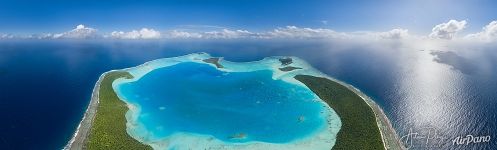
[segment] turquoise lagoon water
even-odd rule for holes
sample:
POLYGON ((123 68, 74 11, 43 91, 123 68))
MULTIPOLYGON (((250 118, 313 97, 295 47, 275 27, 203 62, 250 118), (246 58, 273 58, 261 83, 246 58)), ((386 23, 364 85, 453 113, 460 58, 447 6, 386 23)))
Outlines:
MULTIPOLYGON (((237 72, 218 69, 211 64, 185 61, 186 62, 176 62, 165 67, 150 69, 151 66, 140 66, 129 72, 136 74, 143 74, 131 81, 122 80, 114 82, 114 86, 119 96, 133 106, 127 115, 128 121, 128 133, 143 143, 151 144, 154 148, 165 149, 175 148, 170 145, 181 145, 190 148, 207 148, 215 146, 238 145, 247 145, 258 143, 272 144, 279 148, 282 144, 291 143, 295 145, 289 147, 299 147, 295 144, 307 143, 313 147, 328 149, 334 145, 334 137, 338 131, 340 122, 336 114, 311 91, 304 86, 273 78, 274 70, 266 69, 259 69, 237 72), (192 146, 196 143, 202 143, 201 146, 192 146), (145 74, 143 68, 149 69, 145 74), (186 140, 183 136, 189 136, 186 140)), ((233 62, 228 62, 225 66, 233 66, 233 62)))

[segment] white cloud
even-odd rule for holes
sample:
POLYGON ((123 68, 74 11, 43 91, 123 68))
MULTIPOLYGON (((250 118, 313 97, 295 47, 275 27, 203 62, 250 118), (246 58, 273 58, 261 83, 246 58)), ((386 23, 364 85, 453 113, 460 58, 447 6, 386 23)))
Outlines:
POLYGON ((204 37, 202 35, 202 34, 194 32, 188 32, 182 31, 174 30, 170 32, 169 32, 164 36, 167 38, 174 38, 183 39, 194 38, 196 39, 204 37))
POLYGON ((224 29, 220 31, 196 32, 191 32, 175 30, 166 33, 164 37, 167 38, 178 38, 183 39, 190 38, 217 39, 229 39, 250 38, 257 38, 259 37, 259 33, 253 33, 246 30, 236 30, 224 29))
POLYGON ((11 39, 15 37, 14 35, 10 34, 0 34, 0 39, 11 39))
POLYGON ((203 37, 211 39, 227 39, 244 38, 253 38, 259 36, 255 33, 253 33, 246 30, 234 30, 224 29, 221 31, 215 31, 205 32, 203 33, 203 37))
POLYGON ((379 37, 383 39, 404 39, 408 37, 409 36, 408 31, 407 29, 396 28, 386 32, 383 32, 379 33, 379 37))
POLYGON ((350 32, 352 33, 338 32, 330 29, 316 28, 302 28, 294 26, 288 26, 284 28, 279 28, 265 32, 251 32, 247 30, 236 30, 226 29, 203 32, 198 32, 178 30, 173 30, 166 32, 160 33, 152 29, 147 29, 145 28, 139 31, 135 30, 129 32, 117 31, 112 32, 108 37, 116 39, 147 39, 144 31, 153 31, 156 36, 148 37, 171 39, 242 39, 246 38, 259 39, 348 39, 353 38, 376 39, 400 39, 408 37, 408 31, 405 29, 395 29, 385 32, 350 32))
POLYGON ((156 39, 161 38, 161 34, 160 32, 153 29, 143 28, 139 31, 135 30, 129 32, 117 31, 113 31, 110 35, 111 38, 118 39, 156 39))
POLYGON ((287 26, 283 28, 278 28, 270 31, 264 32, 253 32, 246 30, 239 29, 235 30, 224 28, 219 30, 215 30, 203 32, 194 32, 177 30, 173 30, 169 32, 165 33, 165 38, 192 38, 215 39, 228 39, 251 38, 261 38, 265 39, 276 38, 288 39, 292 38, 301 39, 308 39, 331 38, 343 38, 347 37, 347 33, 341 33, 334 31, 330 29, 316 28, 302 28, 294 26, 287 26))
MULTIPOLYGON (((289 26, 282 28, 278 28, 270 31, 264 32, 253 32, 246 30, 234 30, 225 28, 221 30, 217 30, 202 32, 196 31, 174 30, 156 34, 155 38, 176 39, 242 39, 246 38, 257 39, 344 39, 361 37, 374 38, 378 38, 378 37, 391 39, 398 38, 398 39, 403 38, 407 36, 407 30, 403 29, 395 29, 391 31, 385 32, 370 32, 360 33, 352 32, 354 33, 337 32, 333 30, 329 29, 317 28, 302 28, 294 26, 289 26)), ((115 31, 111 33, 108 37, 116 39, 146 39, 143 35, 143 29, 140 31, 134 30, 129 32, 115 31)))
POLYGON ((140 37, 140 33, 138 31, 134 30, 129 32, 117 31, 113 31, 110 36, 113 38, 118 39, 138 39, 140 37))
POLYGON ((270 32, 265 33, 263 37, 266 38, 292 38, 305 39, 326 38, 343 38, 348 37, 343 33, 339 33, 335 31, 328 29, 316 28, 318 29, 308 28, 301 28, 294 26, 288 26, 285 28, 279 28, 274 30, 270 32))
POLYGON ((54 35, 50 33, 46 33, 44 34, 33 34, 28 36, 27 38, 34 39, 51 39, 55 36, 54 35))
POLYGON ((440 24, 435 26, 432 30, 432 32, 429 36, 433 38, 441 39, 445 39, 449 40, 454 38, 457 33, 465 28, 467 23, 465 20, 460 21, 454 20, 450 20, 449 22, 440 24))
POLYGON ((79 39, 83 39, 94 38, 98 37, 97 30, 93 28, 87 27, 83 26, 85 25, 80 24, 74 29, 70 31, 53 35, 53 38, 60 38, 79 39))
POLYGON ((267 39, 276 38, 288 39, 292 38, 303 39, 333 38, 343 38, 347 36, 345 33, 339 33, 329 29, 325 29, 317 28, 319 29, 307 28, 301 28, 294 26, 288 26, 284 28, 278 28, 271 31, 265 32, 253 32, 246 30, 233 30, 225 28, 221 30, 216 30, 204 32, 192 32, 186 31, 174 30, 164 33, 164 38, 183 38, 181 39, 190 38, 215 39, 226 39, 257 38, 267 39))
POLYGON ((141 38, 144 39, 156 39, 161 37, 161 36, 160 32, 157 31, 152 29, 142 28, 140 31, 141 38))
POLYGON ((482 31, 474 34, 470 34, 466 36, 466 38, 473 39, 475 39, 485 41, 492 41, 497 40, 497 21, 493 21, 489 23, 489 24, 484 27, 483 27, 482 31))

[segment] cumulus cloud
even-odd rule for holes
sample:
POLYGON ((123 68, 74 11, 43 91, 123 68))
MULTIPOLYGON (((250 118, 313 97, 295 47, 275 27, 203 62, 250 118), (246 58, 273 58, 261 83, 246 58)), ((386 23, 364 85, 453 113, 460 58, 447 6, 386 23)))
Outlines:
POLYGON ((76 28, 70 31, 69 31, 62 33, 55 34, 51 37, 58 39, 59 38, 78 39, 85 39, 94 38, 98 37, 97 30, 93 28, 87 27, 83 26, 85 25, 79 24, 81 25, 76 26, 76 28))
POLYGON ((379 37, 383 39, 403 39, 408 37, 409 36, 408 31, 407 29, 396 28, 386 32, 383 32, 379 33, 379 37))
POLYGON ((161 34, 160 32, 153 29, 143 28, 139 31, 135 30, 129 32, 117 31, 113 31, 110 35, 111 38, 118 39, 156 39, 161 38, 161 34))
POLYGON ((196 39, 204 37, 202 35, 202 34, 194 32, 190 32, 174 30, 170 32, 168 32, 165 36, 166 38, 170 38, 187 39, 192 38, 196 39))
POLYGON ((474 34, 470 34, 466 36, 466 38, 473 39, 481 40, 486 41, 492 41, 497 40, 497 21, 493 21, 489 23, 489 24, 484 27, 483 27, 482 31, 474 34))
POLYGON ((433 38, 441 39, 445 39, 449 40, 454 38, 457 33, 465 28, 467 23, 465 20, 459 21, 455 20, 451 20, 448 22, 437 25, 432 29, 432 33, 429 36, 433 38))
POLYGON ((152 29, 142 28, 140 31, 141 38, 144 39, 153 39, 160 38, 161 36, 160 32, 157 31, 152 29))

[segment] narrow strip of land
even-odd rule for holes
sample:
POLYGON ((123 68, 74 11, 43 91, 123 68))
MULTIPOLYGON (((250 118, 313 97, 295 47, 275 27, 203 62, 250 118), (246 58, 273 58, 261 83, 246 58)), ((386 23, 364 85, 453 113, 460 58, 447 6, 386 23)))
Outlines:
POLYGON ((282 68, 277 68, 281 71, 282 71, 286 72, 295 70, 299 69, 303 69, 299 67, 287 66, 282 68))
POLYGON ((295 78, 306 85, 332 108, 333 108, 340 118, 342 125, 337 137, 336 142, 333 148, 335 150, 340 150, 344 149, 351 150, 378 150, 385 149, 380 131, 376 119, 375 114, 370 106, 358 95, 341 84, 325 78, 306 75, 297 75, 295 78))
POLYGON ((90 133, 89 138, 83 149, 134 149, 138 150, 153 149, 149 146, 141 143, 127 134, 126 127, 126 119, 125 114, 128 110, 126 103, 119 99, 117 95, 114 91, 112 87, 112 82, 119 78, 123 78, 130 79, 134 77, 127 72, 123 71, 113 71, 106 74, 100 84, 98 95, 99 101, 95 118, 94 118, 90 133))
POLYGON ((99 95, 98 95, 100 87, 100 83, 105 75, 106 74, 102 74, 99 78, 99 79, 96 83, 93 90, 90 102, 82 120, 78 126, 78 127, 72 138, 69 142, 64 149, 69 150, 81 150, 87 141, 89 136, 93 121, 95 117, 98 105, 98 99, 99 95))

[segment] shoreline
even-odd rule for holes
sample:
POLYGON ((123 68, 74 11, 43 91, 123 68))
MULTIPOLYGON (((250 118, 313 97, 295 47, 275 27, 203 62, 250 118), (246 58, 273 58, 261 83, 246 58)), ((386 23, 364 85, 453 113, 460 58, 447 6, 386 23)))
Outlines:
POLYGON ((106 73, 101 74, 96 83, 93 89, 91 99, 85 112, 82 119, 78 125, 78 126, 74 134, 71 139, 66 145, 63 149, 66 150, 80 150, 84 147, 87 140, 97 111, 99 100, 99 95, 100 85, 103 79, 108 72, 104 72, 106 73))
POLYGON ((395 129, 390 122, 390 121, 386 115, 381 107, 373 100, 371 98, 361 91, 353 86, 349 84, 334 78, 330 77, 327 76, 327 79, 338 83, 350 90, 363 99, 366 104, 371 108, 375 115, 376 121, 381 134, 382 140, 383 145, 386 150, 395 149, 395 150, 400 149, 404 150, 407 149, 400 141, 400 139, 395 129))

